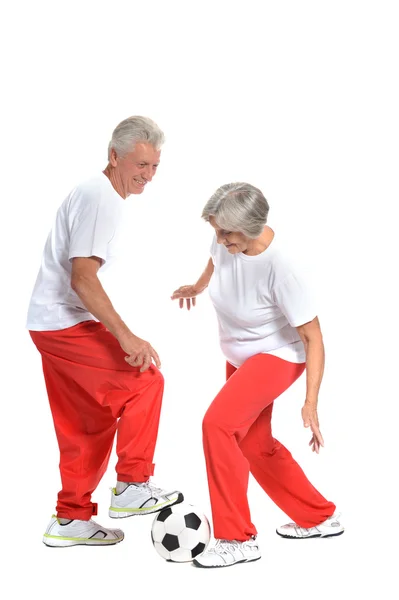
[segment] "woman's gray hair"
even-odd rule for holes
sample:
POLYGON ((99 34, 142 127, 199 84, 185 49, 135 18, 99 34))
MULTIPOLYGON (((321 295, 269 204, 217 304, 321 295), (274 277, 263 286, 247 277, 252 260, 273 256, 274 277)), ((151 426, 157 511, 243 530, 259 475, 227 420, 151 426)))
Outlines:
POLYGON ((114 149, 118 156, 122 157, 128 153, 133 151, 136 143, 146 143, 150 144, 158 151, 166 140, 164 134, 155 122, 146 117, 140 116, 132 116, 120 122, 114 130, 108 148, 108 159, 110 158, 112 149, 114 149))
POLYGON ((266 223, 269 210, 269 206, 267 201, 262 192, 257 188, 247 183, 238 182, 226 184, 218 188, 208 201, 205 206, 202 213, 202 218, 207 221, 212 215, 219 226, 227 231, 241 232, 246 236, 253 239, 257 238, 261 234, 266 223))

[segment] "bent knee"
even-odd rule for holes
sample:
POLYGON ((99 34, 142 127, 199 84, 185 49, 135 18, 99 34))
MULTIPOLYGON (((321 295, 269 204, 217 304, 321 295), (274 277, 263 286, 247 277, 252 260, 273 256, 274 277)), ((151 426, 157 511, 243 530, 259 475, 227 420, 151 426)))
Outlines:
POLYGON ((147 371, 145 371, 152 380, 160 385, 164 386, 164 377, 160 370, 153 364, 152 364, 147 371))
POLYGON ((244 437, 240 444, 240 448, 245 456, 248 457, 253 456, 253 457, 261 455, 265 458, 273 457, 277 449, 276 444, 276 440, 271 436, 266 436, 260 440, 255 440, 248 436, 244 437))
POLYGON ((220 418, 214 410, 210 407, 205 414, 202 423, 202 429, 204 433, 208 432, 215 429, 223 429, 223 424, 220 418))

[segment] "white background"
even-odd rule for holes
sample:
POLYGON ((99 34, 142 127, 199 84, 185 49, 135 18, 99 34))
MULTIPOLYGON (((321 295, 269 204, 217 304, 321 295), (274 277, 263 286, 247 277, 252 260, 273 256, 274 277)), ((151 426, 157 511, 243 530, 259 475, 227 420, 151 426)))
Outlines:
MULTIPOLYGON (((2 73, 1 151, 2 361, 2 545, 6 558, 3 585, 10 584, 7 598, 135 597, 160 598, 268 597, 281 598, 395 596, 394 565, 397 561, 397 487, 398 350, 397 297, 398 105, 398 26, 396 1, 240 1, 88 2, 12 2, 3 10, 0 34, 2 73), (327 359, 319 412, 326 446, 319 457, 311 454, 299 414, 304 396, 304 377, 275 404, 274 435, 289 447, 314 484, 342 510, 347 531, 340 539, 293 542, 276 537, 274 529, 287 520, 251 479, 249 489, 250 504, 263 553, 262 561, 216 572, 165 562, 155 553, 150 540, 151 517, 121 521, 127 539, 121 544, 107 549, 80 547, 56 551, 45 547, 40 539, 53 510, 59 485, 58 452, 41 371, 40 358, 24 328, 26 311, 47 233, 63 198, 82 178, 105 167, 107 145, 116 123, 133 114, 144 114, 156 120, 167 136, 158 175, 142 196, 129 198, 130 230, 123 261, 102 280, 118 311, 136 334, 149 340, 160 354, 166 385, 157 449, 155 483, 180 488, 189 500, 210 514, 201 440, 201 417, 224 380, 224 362, 218 347, 216 320, 206 292, 194 312, 184 313, 168 298, 179 285, 194 282, 208 261, 211 230, 200 218, 202 207, 218 186, 231 181, 249 181, 263 190, 270 204, 270 225, 306 257, 306 266, 316 282, 327 359)), ((108 526, 109 487, 114 484, 115 455, 93 499, 100 503, 98 521, 108 526)))

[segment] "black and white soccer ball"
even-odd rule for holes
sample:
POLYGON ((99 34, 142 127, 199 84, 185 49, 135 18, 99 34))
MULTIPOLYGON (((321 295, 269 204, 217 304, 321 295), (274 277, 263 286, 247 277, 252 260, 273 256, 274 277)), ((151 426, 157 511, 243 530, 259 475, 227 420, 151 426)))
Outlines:
POLYGON ((205 550, 210 540, 210 524, 205 514, 195 506, 184 502, 172 506, 159 512, 153 521, 151 533, 153 544, 158 553, 165 559, 174 562, 187 562, 191 561, 205 550))

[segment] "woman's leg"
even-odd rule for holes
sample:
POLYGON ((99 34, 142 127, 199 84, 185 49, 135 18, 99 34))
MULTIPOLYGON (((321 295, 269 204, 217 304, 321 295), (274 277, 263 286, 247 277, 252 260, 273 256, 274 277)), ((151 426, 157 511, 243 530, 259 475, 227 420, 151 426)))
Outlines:
POLYGON ((302 527, 307 528, 320 524, 333 514, 335 510, 335 505, 324 498, 312 485, 301 468, 286 448, 272 436, 271 423, 273 404, 270 404, 258 417, 239 446, 250 464, 250 471, 257 481, 272 500, 296 523, 302 527))
POLYGON ((247 497, 247 490, 250 465, 240 446, 252 426, 264 409, 271 405, 276 398, 289 388, 304 370, 303 365, 291 363, 270 355, 260 354, 250 358, 232 374, 207 411, 203 424, 203 439, 212 511, 215 538, 243 541, 247 540, 257 532, 251 521, 247 497))

